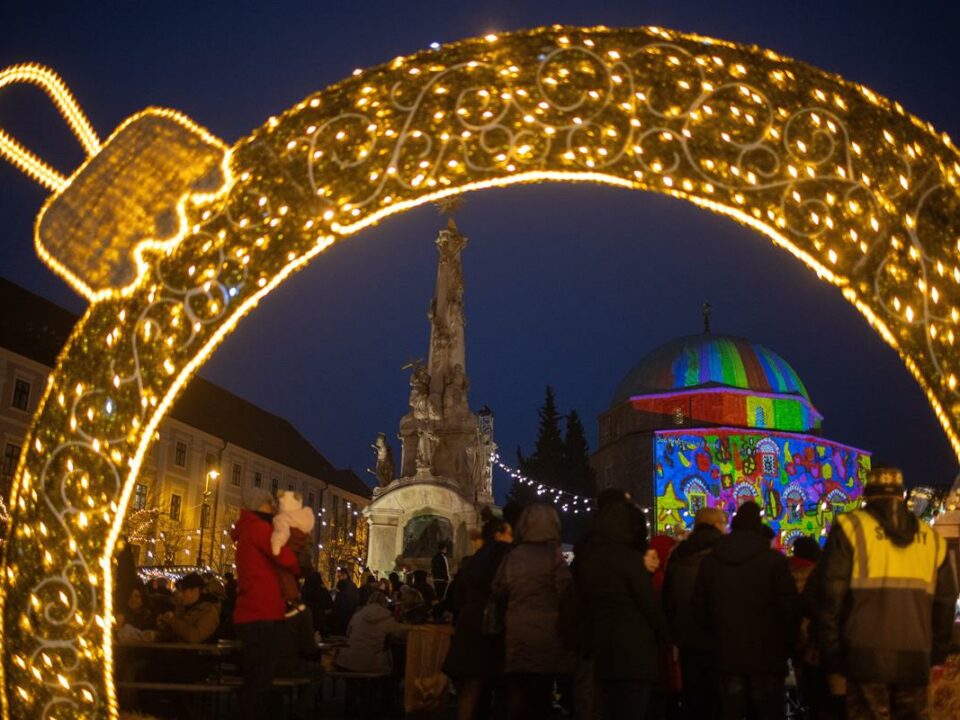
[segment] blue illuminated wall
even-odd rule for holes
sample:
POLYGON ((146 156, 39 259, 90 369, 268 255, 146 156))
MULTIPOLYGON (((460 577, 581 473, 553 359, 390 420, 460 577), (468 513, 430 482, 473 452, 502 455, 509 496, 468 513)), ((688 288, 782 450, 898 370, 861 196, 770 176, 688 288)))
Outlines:
POLYGON ((657 532, 665 532, 680 525, 690 529, 697 509, 704 506, 719 507, 731 513, 745 500, 754 500, 765 512, 765 520, 778 534, 779 541, 786 546, 799 534, 820 535, 831 523, 836 514, 858 508, 862 494, 862 482, 870 464, 870 453, 816 437, 792 433, 757 432, 736 428, 712 428, 700 430, 659 431, 654 434, 655 510, 657 532))

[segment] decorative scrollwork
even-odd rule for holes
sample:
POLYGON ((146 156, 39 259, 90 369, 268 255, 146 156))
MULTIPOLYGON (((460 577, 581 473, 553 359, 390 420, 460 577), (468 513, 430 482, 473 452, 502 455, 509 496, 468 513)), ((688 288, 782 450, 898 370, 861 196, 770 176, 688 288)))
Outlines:
POLYGON ((198 367, 246 313, 282 280, 336 240, 415 205, 473 189, 544 180, 601 182, 677 196, 756 228, 838 287, 902 357, 927 394, 956 450, 960 410, 955 343, 960 317, 958 157, 949 140, 873 91, 768 51, 654 28, 621 30, 553 28, 452 44, 371 68, 306 99, 232 147, 222 189, 212 194, 160 198, 183 214, 182 230, 174 239, 138 247, 142 275, 131 290, 97 297, 59 358, 15 478, 3 600, 5 717, 116 717, 112 683, 110 557, 139 468, 161 416, 198 367))

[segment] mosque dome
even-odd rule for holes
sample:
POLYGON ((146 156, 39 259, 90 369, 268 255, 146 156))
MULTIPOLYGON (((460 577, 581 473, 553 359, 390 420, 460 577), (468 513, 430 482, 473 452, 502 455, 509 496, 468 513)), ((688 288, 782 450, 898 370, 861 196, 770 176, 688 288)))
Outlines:
POLYGON ((801 396, 809 402, 810 398, 796 371, 777 353, 758 343, 742 338, 712 333, 702 333, 673 340, 653 350, 628 372, 617 388, 611 405, 615 406, 633 397, 699 389, 724 387, 761 393, 801 396))

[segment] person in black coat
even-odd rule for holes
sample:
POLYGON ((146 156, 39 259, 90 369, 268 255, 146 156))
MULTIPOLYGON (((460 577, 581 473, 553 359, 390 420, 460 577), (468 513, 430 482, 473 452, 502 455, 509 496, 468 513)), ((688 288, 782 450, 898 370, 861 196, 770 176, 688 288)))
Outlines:
POLYGON ((330 632, 330 623, 334 605, 332 596, 323 581, 322 575, 317 570, 312 570, 305 576, 301 594, 303 602, 311 611, 314 632, 319 632, 322 637, 326 637, 330 632))
POLYGON ((770 548, 769 539, 764 535, 759 506, 752 502, 744 502, 731 523, 731 534, 718 540, 701 565, 694 594, 694 612, 698 623, 706 630, 713 649, 721 686, 720 700, 722 717, 726 720, 740 720, 744 715, 761 720, 781 720, 784 716, 784 680, 788 660, 795 646, 800 617, 798 593, 785 556, 770 548))
POLYGON ((679 650, 682 679, 682 715, 689 720, 706 720, 716 716, 716 697, 718 685, 710 640, 707 634, 695 620, 693 596, 699 569, 703 560, 711 553, 715 543, 723 537, 727 524, 726 514, 718 508, 701 508, 696 514, 693 533, 678 545, 671 555, 666 569, 662 597, 664 608, 675 644, 679 650))
POLYGON ((485 523, 482 530, 483 545, 473 556, 464 559, 455 581, 450 587, 450 598, 456 618, 454 635, 442 670, 457 683, 458 697, 458 720, 469 720, 489 716, 489 694, 492 683, 502 675, 504 658, 503 634, 483 634, 483 619, 491 593, 492 582, 503 558, 511 548, 512 528, 505 520, 494 518, 485 523))
POLYGON ((658 677, 658 645, 668 639, 667 624, 649 572, 644 563, 646 524, 642 511, 633 504, 619 502, 605 506, 593 524, 594 536, 576 558, 576 576, 579 601, 577 624, 586 629, 584 638, 593 657, 594 673, 601 694, 604 720, 637 719, 649 718, 650 702, 658 677))
POLYGON ((448 555, 448 546, 446 542, 441 542, 438 547, 438 551, 433 557, 431 563, 431 574, 437 601, 441 601, 445 598, 447 589, 450 579, 450 569, 448 555))
POLYGON ((357 608, 359 603, 359 591, 352 579, 348 570, 342 568, 337 570, 336 597, 333 602, 333 609, 330 629, 332 635, 345 636, 349 622, 357 608))

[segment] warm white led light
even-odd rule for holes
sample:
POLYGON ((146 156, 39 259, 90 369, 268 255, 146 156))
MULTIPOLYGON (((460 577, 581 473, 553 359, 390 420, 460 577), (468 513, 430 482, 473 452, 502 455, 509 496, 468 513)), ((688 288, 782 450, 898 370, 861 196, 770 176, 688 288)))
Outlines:
MULTIPOLYGON (((923 389, 959 457, 960 409, 956 339, 960 322, 960 267, 948 222, 959 205, 960 160, 948 138, 866 88, 765 50, 654 28, 621 30, 556 27, 450 43, 361 72, 303 101, 230 147, 173 111, 145 111, 126 122, 102 146, 65 86, 51 71, 31 64, 0 72, 0 86, 30 81, 47 91, 91 157, 67 179, 0 130, 0 155, 55 192, 43 209, 42 221, 67 202, 82 208, 85 192, 114 191, 123 184, 98 186, 92 168, 114 151, 127 129, 158 143, 175 136, 184 161, 165 169, 123 178, 153 183, 145 196, 126 192, 96 220, 115 223, 116 244, 92 248, 110 262, 131 261, 123 283, 96 284, 77 267, 98 271, 37 240, 39 255, 92 303, 57 361, 24 447, 10 498, 10 535, 3 573, 3 717, 112 717, 119 711, 113 685, 111 557, 140 468, 163 416, 205 360, 259 300, 328 246, 393 214, 462 192, 529 182, 591 182, 669 194, 754 228, 838 288, 900 356, 923 389), (157 210, 169 211, 173 227, 168 238, 148 234, 157 210), (213 183, 194 187, 210 171, 213 183)), ((563 496, 572 512, 586 506, 586 499, 563 496)))

